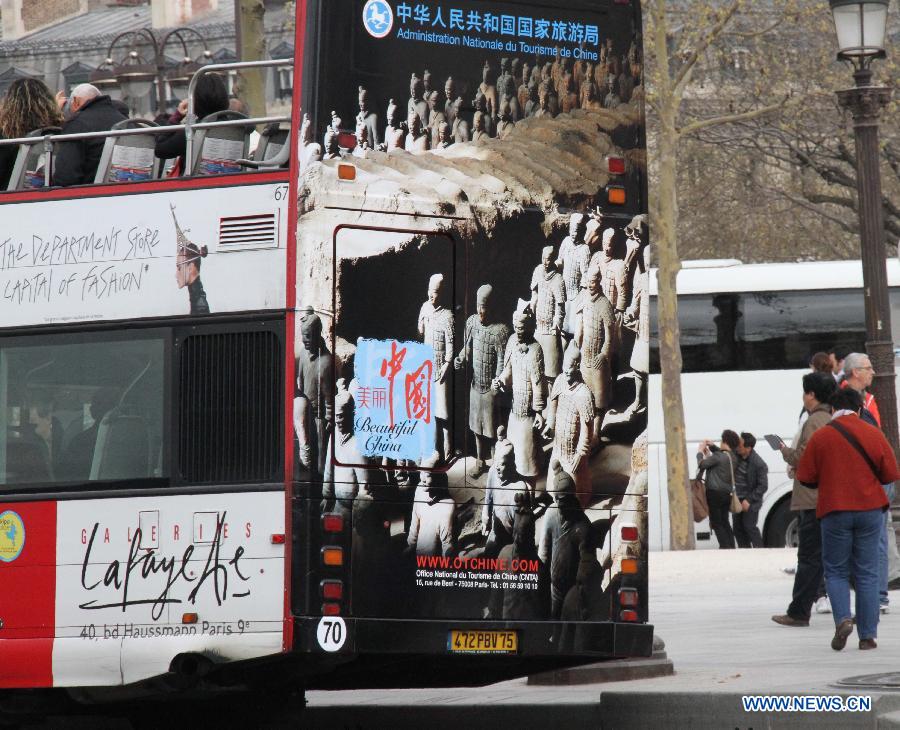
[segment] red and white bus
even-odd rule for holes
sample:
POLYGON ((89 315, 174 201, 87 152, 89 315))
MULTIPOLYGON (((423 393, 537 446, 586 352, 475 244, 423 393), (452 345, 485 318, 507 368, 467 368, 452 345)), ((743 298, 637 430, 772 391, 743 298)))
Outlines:
MULTIPOLYGON (((2 144, 19 146, 19 164, 0 205, 0 688, 77 688, 80 698, 101 698, 116 688, 183 689, 264 682, 316 686, 327 672, 329 685, 418 682, 395 659, 427 655, 446 684, 473 680, 462 669, 527 671, 541 662, 650 655, 653 640, 647 613, 646 437, 647 305, 644 264, 646 183, 639 2, 577 0, 562 7, 540 2, 297 0, 293 58, 262 63, 267 74, 293 67, 289 112, 189 116, 180 178, 149 155, 161 130, 142 124, 74 137, 48 132, 2 144), (54 187, 52 165, 61 144, 77 145, 106 139, 94 184, 54 187), (253 154, 250 133, 267 125, 253 154)), ((217 64, 198 70, 190 89, 209 73, 233 74, 242 64, 217 64)))

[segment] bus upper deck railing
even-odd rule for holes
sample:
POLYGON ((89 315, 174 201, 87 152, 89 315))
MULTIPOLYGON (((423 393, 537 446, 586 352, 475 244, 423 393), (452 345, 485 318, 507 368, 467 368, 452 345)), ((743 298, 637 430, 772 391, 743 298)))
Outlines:
POLYGON ((128 129, 66 134, 51 134, 18 138, 0 139, 0 147, 43 144, 43 152, 47 155, 44 165, 44 186, 51 187, 53 145, 61 143, 95 139, 116 138, 137 135, 157 135, 175 131, 184 131, 186 142, 185 160, 190 162, 193 144, 194 130, 201 130, 225 127, 241 127, 290 122, 292 118, 288 115, 278 115, 211 122, 195 121, 193 110, 193 94, 198 78, 205 73, 231 70, 241 68, 254 68, 293 65, 293 59, 273 59, 261 61, 239 62, 224 64, 210 64, 199 69, 191 79, 188 92, 188 111, 183 124, 152 126, 128 129))

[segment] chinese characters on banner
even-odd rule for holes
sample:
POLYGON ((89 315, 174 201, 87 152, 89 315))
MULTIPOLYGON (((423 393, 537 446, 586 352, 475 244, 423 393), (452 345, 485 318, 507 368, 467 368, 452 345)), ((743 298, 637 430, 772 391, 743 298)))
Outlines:
POLYGON ((354 375, 357 383, 355 397, 356 404, 355 433, 362 452, 365 456, 419 461, 432 455, 435 449, 435 436, 436 430, 432 409, 434 390, 434 353, 431 347, 418 342, 359 339, 355 356, 354 375))
POLYGON ((442 5, 432 6, 422 3, 399 2, 396 7, 396 17, 402 26, 436 30, 440 29, 479 33, 572 44, 601 45, 598 25, 569 21, 548 19, 540 17, 494 13, 446 7, 442 5))

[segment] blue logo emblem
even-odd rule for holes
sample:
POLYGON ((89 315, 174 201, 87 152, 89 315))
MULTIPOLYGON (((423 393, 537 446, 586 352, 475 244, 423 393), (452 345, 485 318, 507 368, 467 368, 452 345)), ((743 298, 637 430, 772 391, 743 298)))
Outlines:
POLYGON ((365 28, 370 35, 376 38, 383 38, 389 34, 392 29, 394 21, 393 11, 387 0, 368 0, 363 9, 363 20, 365 28))

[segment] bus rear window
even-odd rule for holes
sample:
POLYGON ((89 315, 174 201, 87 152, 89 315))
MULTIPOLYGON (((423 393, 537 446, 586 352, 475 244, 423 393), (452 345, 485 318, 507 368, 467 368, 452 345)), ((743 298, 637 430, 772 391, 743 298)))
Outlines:
POLYGON ((55 484, 147 479, 166 476, 163 454, 164 430, 164 361, 165 341, 162 336, 128 339, 85 336, 41 338, 39 344, 23 339, 0 348, 0 488, 3 492, 17 487, 40 488, 55 484))

